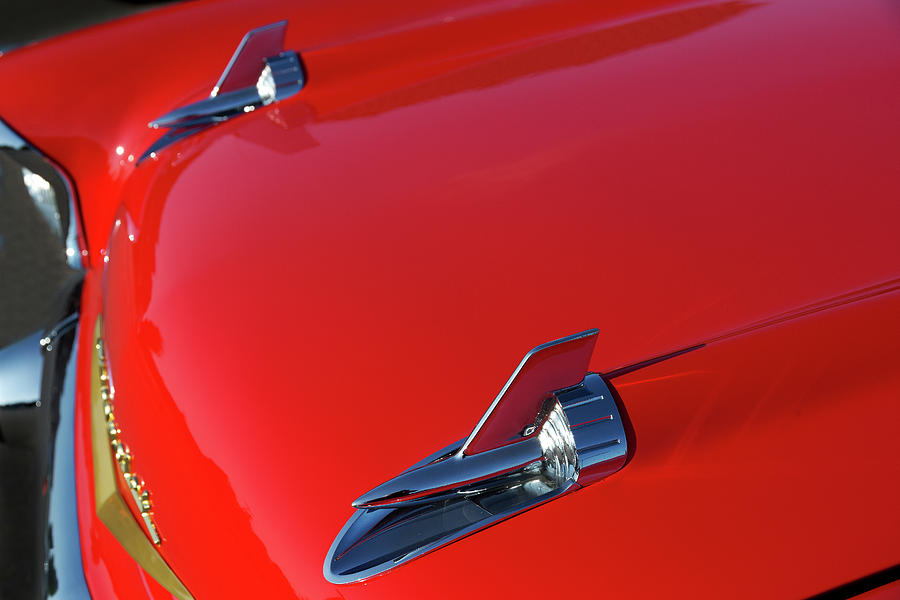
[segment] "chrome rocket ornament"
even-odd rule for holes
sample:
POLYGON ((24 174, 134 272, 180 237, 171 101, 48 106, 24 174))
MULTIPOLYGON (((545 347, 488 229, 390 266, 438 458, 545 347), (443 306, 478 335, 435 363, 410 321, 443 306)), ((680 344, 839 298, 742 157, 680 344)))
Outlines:
POLYGON ((528 352, 493 403, 467 438, 438 452, 359 497, 351 504, 357 509, 333 543, 324 563, 324 577, 334 583, 348 583, 365 579, 431 551, 478 530, 612 474, 624 466, 628 447, 620 412, 602 375, 586 373, 597 338, 596 328, 542 345, 528 352))
POLYGON ((287 21, 280 21, 248 31, 244 36, 208 98, 176 109, 150 122, 148 126, 153 129, 168 128, 168 132, 151 145, 138 159, 138 164, 148 158, 155 158, 157 153, 167 146, 179 140, 202 131, 211 126, 296 94, 302 89, 305 83, 304 72, 297 52, 283 50, 287 21))

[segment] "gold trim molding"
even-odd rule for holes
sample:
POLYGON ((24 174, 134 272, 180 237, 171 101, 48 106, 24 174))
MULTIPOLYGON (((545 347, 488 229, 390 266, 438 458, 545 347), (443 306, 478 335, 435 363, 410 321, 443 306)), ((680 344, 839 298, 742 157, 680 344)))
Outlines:
POLYGON ((116 424, 113 408, 114 389, 111 385, 102 338, 102 324, 99 316, 95 328, 95 343, 92 361, 91 396, 91 418, 95 500, 97 515, 132 558, 150 575, 179 600, 194 600, 191 595, 158 552, 156 547, 162 542, 152 516, 150 498, 142 480, 133 472, 131 466, 133 458, 121 438, 121 433, 116 424), (141 517, 149 532, 149 536, 138 523, 119 490, 116 479, 117 468, 124 478, 140 511, 141 517))

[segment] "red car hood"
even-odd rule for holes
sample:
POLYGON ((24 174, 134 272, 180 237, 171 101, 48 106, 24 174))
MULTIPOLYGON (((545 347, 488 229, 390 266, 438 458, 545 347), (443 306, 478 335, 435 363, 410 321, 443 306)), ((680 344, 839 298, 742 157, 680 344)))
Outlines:
MULTIPOLYGON (((469 432, 528 348, 594 326, 602 333, 590 367, 603 371, 699 343, 776 313, 898 277, 898 199, 897 29, 888 5, 873 1, 854 3, 729 2, 701 4, 505 3, 400 10, 365 28, 344 27, 336 8, 274 4, 240 26, 235 7, 200 3, 96 29, 97 40, 79 59, 96 59, 120 43, 112 68, 131 57, 151 83, 170 72, 139 56, 138 43, 124 41, 134 23, 198 23, 220 9, 229 35, 173 75, 173 81, 140 97, 96 131, 75 123, 60 137, 32 113, 46 114, 55 100, 37 99, 41 111, 4 97, 0 114, 72 171, 80 188, 92 249, 118 212, 108 246, 103 316, 120 426, 151 493, 165 558, 197 598, 415 594, 417 584, 503 549, 492 593, 521 588, 515 568, 542 555, 550 573, 617 565, 612 552, 548 553, 521 528, 550 527, 540 517, 566 509, 542 507, 364 584, 337 588, 321 577, 324 556, 360 494, 469 432), (178 143, 139 167, 127 161, 154 138, 141 124, 209 90, 244 29, 283 17, 290 19, 286 46, 299 50, 308 72, 307 88, 295 97, 178 143)), ((75 36, 2 58, 0 71, 32 67, 75 36)), ((565 499, 574 522, 552 525, 569 531, 588 518, 603 485, 565 499)), ((650 489, 636 484, 603 510, 613 516, 650 489)), ((724 568, 709 547, 686 538, 678 552, 707 554, 711 570, 724 568)), ((110 92, 106 71, 87 61, 80 76, 110 92)), ((434 595, 464 593, 464 581, 441 581, 434 595)), ((701 479, 692 494, 712 494, 717 481, 701 479)), ((86 123, 101 123, 99 108, 82 106, 86 123)), ((578 580, 562 584, 565 593, 578 593, 578 580)), ((650 400, 634 395, 642 413, 650 400)), ((181 24, 175 41, 191 33, 181 24)))

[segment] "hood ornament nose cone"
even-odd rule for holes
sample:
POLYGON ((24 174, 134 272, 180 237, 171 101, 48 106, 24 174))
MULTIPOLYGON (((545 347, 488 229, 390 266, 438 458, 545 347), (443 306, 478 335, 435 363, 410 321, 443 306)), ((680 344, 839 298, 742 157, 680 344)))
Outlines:
POLYGON ((593 329, 536 347, 528 353, 468 437, 436 453, 356 499, 352 504, 356 511, 334 541, 325 560, 324 577, 334 583, 349 583, 371 577, 497 522, 606 477, 624 466, 627 450, 624 426, 611 392, 602 376, 586 372, 599 332, 593 329))
POLYGON ((542 463, 544 476, 548 481, 548 491, 561 487, 568 481, 576 482, 578 477, 577 450, 569 423, 564 410, 558 401, 554 401, 553 406, 537 437, 542 449, 542 463))

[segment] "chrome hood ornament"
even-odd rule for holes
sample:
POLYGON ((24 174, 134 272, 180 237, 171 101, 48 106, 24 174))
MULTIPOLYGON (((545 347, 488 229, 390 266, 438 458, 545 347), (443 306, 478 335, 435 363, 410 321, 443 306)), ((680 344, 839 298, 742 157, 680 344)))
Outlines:
POLYGON ((199 132, 213 125, 294 95, 304 87, 305 79, 299 56, 296 52, 283 50, 287 21, 281 21, 248 31, 245 35, 210 94, 208 98, 171 111, 148 124, 152 129, 165 128, 171 129, 146 150, 138 160, 138 164, 176 141, 199 132))
POLYGON ((598 336, 596 328, 542 345, 528 352, 493 403, 467 438, 438 452, 358 498, 352 505, 357 509, 332 544, 324 564, 324 577, 334 583, 349 583, 371 577, 506 518, 611 475, 625 465, 627 448, 624 424, 609 387, 601 375, 586 372, 598 336))

